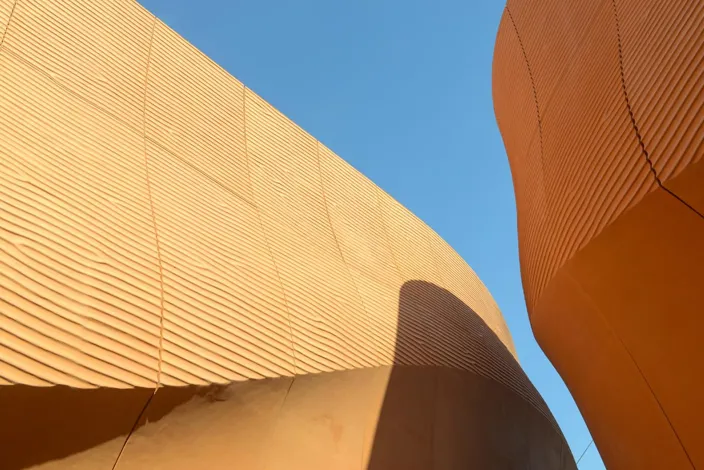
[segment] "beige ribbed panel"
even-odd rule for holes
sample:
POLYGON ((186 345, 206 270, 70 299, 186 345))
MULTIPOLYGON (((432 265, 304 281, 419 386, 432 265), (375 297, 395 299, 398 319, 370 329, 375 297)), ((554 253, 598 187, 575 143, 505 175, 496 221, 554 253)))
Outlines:
POLYGON ((432 249, 435 256, 436 264, 441 274, 445 288, 452 292, 469 307, 483 318, 491 330, 495 333, 511 352, 515 355, 515 351, 509 331, 498 307, 490 295, 488 290, 475 273, 459 255, 436 233, 428 228, 432 249))
MULTIPOLYGON (((144 388, 127 392, 138 408, 119 416, 115 425, 123 435, 148 395, 147 420, 163 398, 191 392, 174 388, 400 364, 435 366, 470 372, 494 380, 537 409, 554 426, 554 420, 514 358, 514 347, 500 313, 489 292, 465 262, 422 221, 131 0, 20 1, 10 16, 14 3, 0 0, 0 28, 8 24, 0 55, 0 385, 99 387, 104 397, 114 388, 144 388)), ((409 370, 429 378, 421 388, 440 390, 454 372, 428 368, 379 369, 379 393, 409 370)), ((364 442, 371 442, 380 407, 375 404, 368 410, 350 407, 343 420, 359 424, 364 442)), ((353 391, 368 387, 353 374, 318 375, 324 389, 339 379, 353 391)), ((353 438, 339 441, 334 424, 335 453, 353 438)), ((126 449, 133 452, 139 441, 133 433, 126 449)), ((295 387, 286 404, 296 410, 295 387)), ((465 373, 478 388, 484 379, 465 373)), ((4 388, 9 396, 28 387, 4 388)), ((329 403, 346 403, 331 395, 329 403)), ((296 425, 283 434, 299 432, 296 425)), ((60 395, 71 389, 53 389, 60 395)))
POLYGON ((431 317, 436 319, 442 315, 453 327, 442 328, 442 342, 449 343, 454 340, 456 345, 449 348, 454 356, 462 358, 462 367, 501 383, 529 402, 557 427, 542 398, 533 387, 529 386, 524 373, 516 361, 509 359, 510 355, 516 356, 512 340, 500 311, 483 284, 472 270, 452 248, 428 227, 427 232, 432 241, 434 255, 445 284, 445 288, 453 292, 462 301, 480 315, 490 329, 501 341, 506 348, 494 348, 494 344, 484 339, 485 332, 478 328, 462 314, 453 315, 452 308, 441 309, 435 308, 431 317), (452 332, 456 332, 456 336, 452 338, 452 332))
POLYGON ((471 371, 499 382, 529 402, 556 426, 541 397, 528 383, 522 370, 510 356, 515 354, 512 341, 497 306, 480 280, 461 258, 431 229, 336 155, 321 146, 321 161, 326 198, 334 230, 365 306, 373 322, 368 335, 377 349, 388 346, 392 349, 381 351, 384 358, 392 355, 395 363, 437 365, 471 371), (507 347, 496 349, 485 335, 491 334, 466 316, 466 312, 455 312, 453 305, 404 305, 403 317, 399 317, 397 293, 405 281, 421 280, 425 278, 438 285, 443 285, 479 315, 507 347), (402 280, 396 265, 398 257, 407 271, 415 275, 402 280), (397 244, 391 251, 392 240, 397 244))
POLYGON ((241 197, 251 201, 244 138, 244 86, 185 40, 158 20, 155 28, 150 60, 146 107, 146 136, 155 141, 206 177, 241 197))
MULTIPOLYGON (((390 247, 403 282, 419 280, 443 287, 443 282, 438 271, 425 225, 389 195, 379 189, 378 193, 383 221, 390 247)), ((456 349, 457 344, 452 343, 443 345, 448 347, 438 348, 434 341, 437 334, 436 328, 443 329, 445 322, 431 322, 430 317, 440 312, 445 313, 440 305, 423 305, 419 303, 405 306, 404 317, 399 319, 399 336, 410 339, 408 347, 403 349, 403 353, 413 356, 415 363, 461 368, 461 364, 465 358, 463 353, 454 358, 451 351, 456 349)))
MULTIPOLYGON (((419 303, 406 306, 405 317, 400 319, 399 329, 404 336, 410 334, 417 335, 412 349, 425 363, 463 369, 467 368, 472 369, 473 363, 472 353, 465 342, 473 340, 466 324, 444 305, 427 305, 419 303), (442 347, 437 342, 439 334, 443 336, 442 347)), ((404 282, 418 280, 445 287, 432 247, 429 228, 409 211, 388 195, 380 190, 379 194, 384 223, 392 250, 404 282)))
POLYGON ((376 365, 373 349, 367 338, 366 314, 352 279, 342 258, 329 222, 321 184, 317 141, 252 92, 246 90, 246 107, 247 146, 253 193, 261 213, 262 224, 268 238, 284 289, 292 325, 297 363, 300 369, 307 372, 337 370, 376 365))
POLYGON ((347 163, 321 144, 320 149, 321 172, 327 205, 332 225, 344 259, 348 267, 368 315, 370 340, 373 344, 379 364, 412 363, 408 358, 395 357, 398 322, 398 293, 401 288, 402 282, 387 239, 377 196, 378 187, 347 163))
POLYGON ((2 317, 0 381, 11 383, 154 387, 160 368, 162 385, 208 384, 391 364, 438 365, 474 371, 506 385, 549 416, 522 373, 507 356, 516 352, 497 306, 475 273, 436 233, 383 191, 133 2, 34 2, 20 1, 10 24, 2 52, 1 182, 8 197, 2 200, 2 317), (445 287, 474 310, 507 347, 490 350, 482 336, 490 333, 479 320, 466 318, 451 305, 407 305, 400 319, 399 294, 407 281, 424 281, 445 287), (163 339, 160 328, 161 272, 163 276, 163 339))
POLYGON ((636 122, 659 178, 667 188, 667 181, 675 177, 686 168, 701 160, 704 155, 704 94, 702 86, 704 79, 704 52, 701 46, 704 42, 704 10, 700 1, 680 0, 666 2, 650 0, 643 1, 617 0, 616 4, 622 39, 624 71, 629 98, 636 122))
POLYGON ((143 121, 144 83, 153 17, 134 1, 128 0, 81 2, 57 0, 19 0, 17 4, 4 41, 4 46, 50 75, 52 79, 102 110, 141 132, 143 121))
POLYGON ((12 382, 36 384, 64 384, 76 387, 102 386, 117 387, 155 385, 159 328, 159 285, 154 234, 148 201, 142 138, 120 122, 103 113, 60 86, 50 76, 3 50, 0 56, 0 181, 2 185, 1 209, 0 314, 0 376, 12 382))
POLYGON ((345 161, 321 144, 320 151, 321 169, 327 204, 333 226, 345 260, 349 267, 377 281, 396 287, 401 279, 387 237, 379 203, 377 186, 345 161))
POLYGON ((442 287, 443 283, 432 250, 427 226, 408 210, 386 193, 380 190, 379 197, 385 226, 393 254, 401 275, 404 281, 419 280, 433 283, 442 287))
POLYGON ((0 42, 4 36, 9 19, 15 4, 15 0, 0 0, 0 42))
POLYGON ((148 149, 150 173, 164 271, 165 297, 164 372, 188 383, 226 382, 294 374, 291 337, 284 300, 278 283, 275 269, 254 207, 215 182, 203 177, 201 173, 150 142, 148 149))

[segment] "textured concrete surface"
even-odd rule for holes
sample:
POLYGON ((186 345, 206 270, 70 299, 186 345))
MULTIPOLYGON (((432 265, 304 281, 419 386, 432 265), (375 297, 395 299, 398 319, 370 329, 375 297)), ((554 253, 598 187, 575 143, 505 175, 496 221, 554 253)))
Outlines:
POLYGON ((0 376, 0 468, 269 468, 519 468, 574 469, 573 459, 549 411, 519 366, 504 318, 484 285, 460 257, 423 222, 133 1, 0 0, 0 376))
POLYGON ((690 469, 704 467, 704 409, 700 396, 704 358, 699 339, 704 328, 704 215, 704 85, 704 2, 685 0, 668 2, 619 0, 592 1, 509 0, 498 31, 493 68, 494 108, 510 162, 516 195, 522 276, 528 308, 536 338, 569 386, 588 424, 608 469, 654 468, 690 469))

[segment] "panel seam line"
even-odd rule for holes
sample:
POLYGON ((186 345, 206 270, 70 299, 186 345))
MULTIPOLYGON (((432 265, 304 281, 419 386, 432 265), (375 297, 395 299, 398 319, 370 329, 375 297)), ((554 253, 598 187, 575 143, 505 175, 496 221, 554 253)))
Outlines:
MULTIPOLYGON (((530 63, 521 37, 518 29, 508 5, 506 5, 505 8, 512 25, 518 41, 527 70, 531 84, 536 112, 539 138, 541 171, 544 179, 545 172, 543 153, 543 136, 542 121, 537 91, 537 88, 530 63)), ((545 191, 544 186, 542 191, 545 191)))
MULTIPOLYGON (((371 316, 365 305, 358 287, 351 270, 345 258, 333 225, 331 219, 326 194, 322 173, 322 169, 320 157, 320 142, 316 139, 316 155, 318 166, 321 189, 321 193, 323 197, 323 201, 328 222, 339 254, 342 262, 346 269, 361 305, 362 309, 366 315, 367 322, 371 321, 371 316)), ((368 354, 362 354, 362 356, 366 356, 368 354)), ((376 351, 377 355, 380 351, 376 351)))
MULTIPOLYGON (((641 151, 658 186, 674 197, 701 217, 703 216, 692 207, 664 186, 659 177, 644 143, 642 136, 637 125, 628 92, 625 79, 625 70, 623 58, 623 51, 618 12, 616 0, 611 0, 615 22, 618 51, 619 67, 622 89, 627 110, 634 132, 639 144, 641 151)), ((660 410, 673 432, 689 462, 693 468, 696 468, 683 442, 652 387, 637 363, 634 357, 623 341, 612 328, 612 332, 618 339, 624 349, 627 353, 650 391, 660 410)), ((574 282, 579 285, 575 280, 574 282)))
POLYGON ((612 4, 616 30, 620 76, 623 93, 631 124, 635 133, 641 152, 658 186, 692 211, 700 217, 704 219, 704 215, 676 194, 667 188, 662 182, 656 170, 650 155, 646 148, 644 141, 636 121, 630 98, 628 92, 625 77, 625 69, 624 65, 622 40, 616 0, 611 0, 612 4))
POLYGON ((375 187, 376 196, 378 209, 379 209, 382 226, 387 244, 395 267, 398 274, 401 282, 403 283, 405 279, 402 273, 398 262, 397 262, 393 247, 387 230, 385 221, 384 212, 379 195, 380 188, 375 187))
POLYGON ((631 352, 623 340, 616 332, 614 328, 607 318, 580 282, 577 281, 567 269, 565 273, 569 278, 587 298, 607 326, 611 333, 616 339, 628 356, 641 377, 656 403, 660 411, 670 427, 674 435, 693 469, 697 469, 696 468, 685 446, 667 414, 662 404, 655 393, 650 383, 647 379, 631 352))
POLYGON ((158 147, 163 151, 179 161, 189 168, 226 192, 243 203, 255 209, 256 209, 255 204, 244 196, 240 195, 234 190, 230 188, 227 184, 223 183, 217 178, 211 175, 206 171, 199 168, 193 163, 188 160, 188 158, 183 157, 168 148, 163 144, 151 137, 147 136, 146 140, 158 147))
POLYGON ((160 312, 158 352, 157 379, 155 387, 152 393, 147 400, 134 422, 133 425, 125 439, 111 469, 115 470, 131 437, 137 428, 142 418, 161 385, 164 324, 164 284, 163 269, 156 217, 151 189, 151 183, 149 175, 149 170, 146 131, 146 116, 147 92, 154 36, 157 19, 153 16, 147 60, 144 87, 143 110, 143 125, 142 134, 144 146, 144 158, 147 194, 149 202, 153 225, 156 248, 157 259, 160 287, 160 312))
POLYGON ((256 201, 254 189, 252 181, 251 169, 249 163, 249 155, 247 141, 247 113, 246 109, 247 91, 247 86, 243 84, 243 92, 242 96, 243 102, 243 126, 245 154, 245 160, 247 171, 248 181, 251 193, 252 201, 267 249, 275 270, 283 298, 288 322, 292 351, 293 369, 294 377, 298 376, 298 370, 296 356, 295 344, 292 327, 291 316, 291 311, 284 286, 276 260, 272 249, 262 220, 261 211, 256 201))
MULTIPOLYGON (((546 173, 544 165, 544 148, 542 120, 536 84, 528 56, 516 23, 510 10, 507 3, 505 7, 517 38, 524 60, 531 84, 536 112, 536 116, 538 128, 540 155, 541 175, 543 179, 543 196, 547 198, 546 189, 544 183, 546 173)), ((546 419, 558 433, 562 437, 563 441, 567 440, 558 425, 556 420, 548 408, 548 412, 552 419, 546 418, 546 419)), ((531 315, 529 310, 529 320, 531 315)))
POLYGON ((161 385, 163 341, 164 329, 165 298, 164 283, 163 266, 156 214, 152 192, 149 170, 149 165, 148 150, 146 134, 147 125, 146 120, 147 92, 149 73, 150 67, 154 34, 156 23, 156 16, 153 23, 150 41, 145 78, 143 112, 144 161, 147 184, 147 189, 153 223, 159 273, 161 291, 160 302, 160 326, 159 349, 159 356, 157 382, 156 390, 161 385))
MULTIPOLYGON (((549 204, 548 195, 548 190, 545 185, 546 175, 544 161, 544 144, 542 120, 537 90, 537 86, 535 80, 528 56, 516 23, 507 3, 505 9, 512 25, 522 53, 531 84, 536 112, 539 142, 540 170, 542 193, 543 199, 549 204)), ((539 265, 533 269, 537 269, 537 277, 536 286, 532 289, 538 298, 544 287, 540 287, 549 281, 543 281, 544 276, 549 278, 549 266, 539 265)), ((529 320, 532 315, 530 307, 528 312, 529 320)), ((555 256, 548 253, 548 259, 555 256)), ((528 148, 527 152, 531 151, 528 148)))
POLYGON ((82 95, 64 84, 53 75, 39 65, 30 61, 19 53, 11 49, 6 48, 2 45, 2 51, 15 58, 29 68, 35 71, 41 75, 47 78, 56 86, 91 108, 123 125, 131 132, 142 138, 142 130, 136 127, 124 119, 111 112, 111 111, 90 99, 82 95))
POLYGON ((19 0, 15 0, 12 6, 8 20, 5 26, 2 37, 0 40, 0 49, 3 47, 5 38, 7 34, 7 32, 10 26, 11 21, 13 18, 14 12, 19 0))

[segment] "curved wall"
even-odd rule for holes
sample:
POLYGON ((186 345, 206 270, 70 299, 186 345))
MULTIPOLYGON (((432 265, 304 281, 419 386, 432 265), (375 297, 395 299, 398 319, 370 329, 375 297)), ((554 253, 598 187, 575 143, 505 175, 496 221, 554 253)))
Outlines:
POLYGON ((23 468, 275 468, 513 468, 528 461, 537 468, 572 469, 575 465, 553 418, 517 363, 511 338, 495 302, 477 276, 445 242, 406 209, 198 51, 133 1, 0 1, 0 189, 0 411, 1 468, 23 468))
POLYGON ((619 0, 580 1, 510 0, 502 17, 495 48, 493 78, 495 112, 511 166, 517 204, 520 260, 526 300, 535 336, 570 388, 587 422, 606 465, 613 469, 656 468, 686 469, 704 467, 704 408, 701 401, 704 354, 700 339, 704 326, 704 216, 704 86, 704 2, 683 0, 670 2, 619 0))

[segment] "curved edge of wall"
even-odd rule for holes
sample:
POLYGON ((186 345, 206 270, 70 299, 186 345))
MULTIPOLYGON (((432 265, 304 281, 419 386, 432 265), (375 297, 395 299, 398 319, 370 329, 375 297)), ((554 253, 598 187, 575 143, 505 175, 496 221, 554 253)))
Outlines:
POLYGON ((32 2, 0 0, 1 45, 0 50, 0 182, 4 195, 0 228, 0 402, 7 415, 0 422, 0 438, 6 445, 2 468, 137 468, 247 465, 251 468, 387 468, 402 462, 404 468, 477 464, 510 467, 526 461, 542 468, 574 468, 572 457, 549 410, 520 367, 504 319, 489 292, 461 257, 419 219, 133 1, 32 2))
POLYGON ((509 0, 498 31, 493 68, 493 91, 496 116, 511 166, 516 197, 522 277, 530 318, 536 338, 573 393, 607 468, 694 468, 704 465, 702 420, 704 413, 699 394, 704 353, 698 345, 704 322, 701 313, 704 295, 699 287, 704 279, 704 222, 701 202, 704 195, 701 140, 691 134, 702 118, 702 106, 691 106, 702 99, 694 84, 701 73, 701 37, 688 35, 692 28, 701 30, 704 12, 700 1, 667 3, 614 0, 595 2, 566 2, 509 0))

